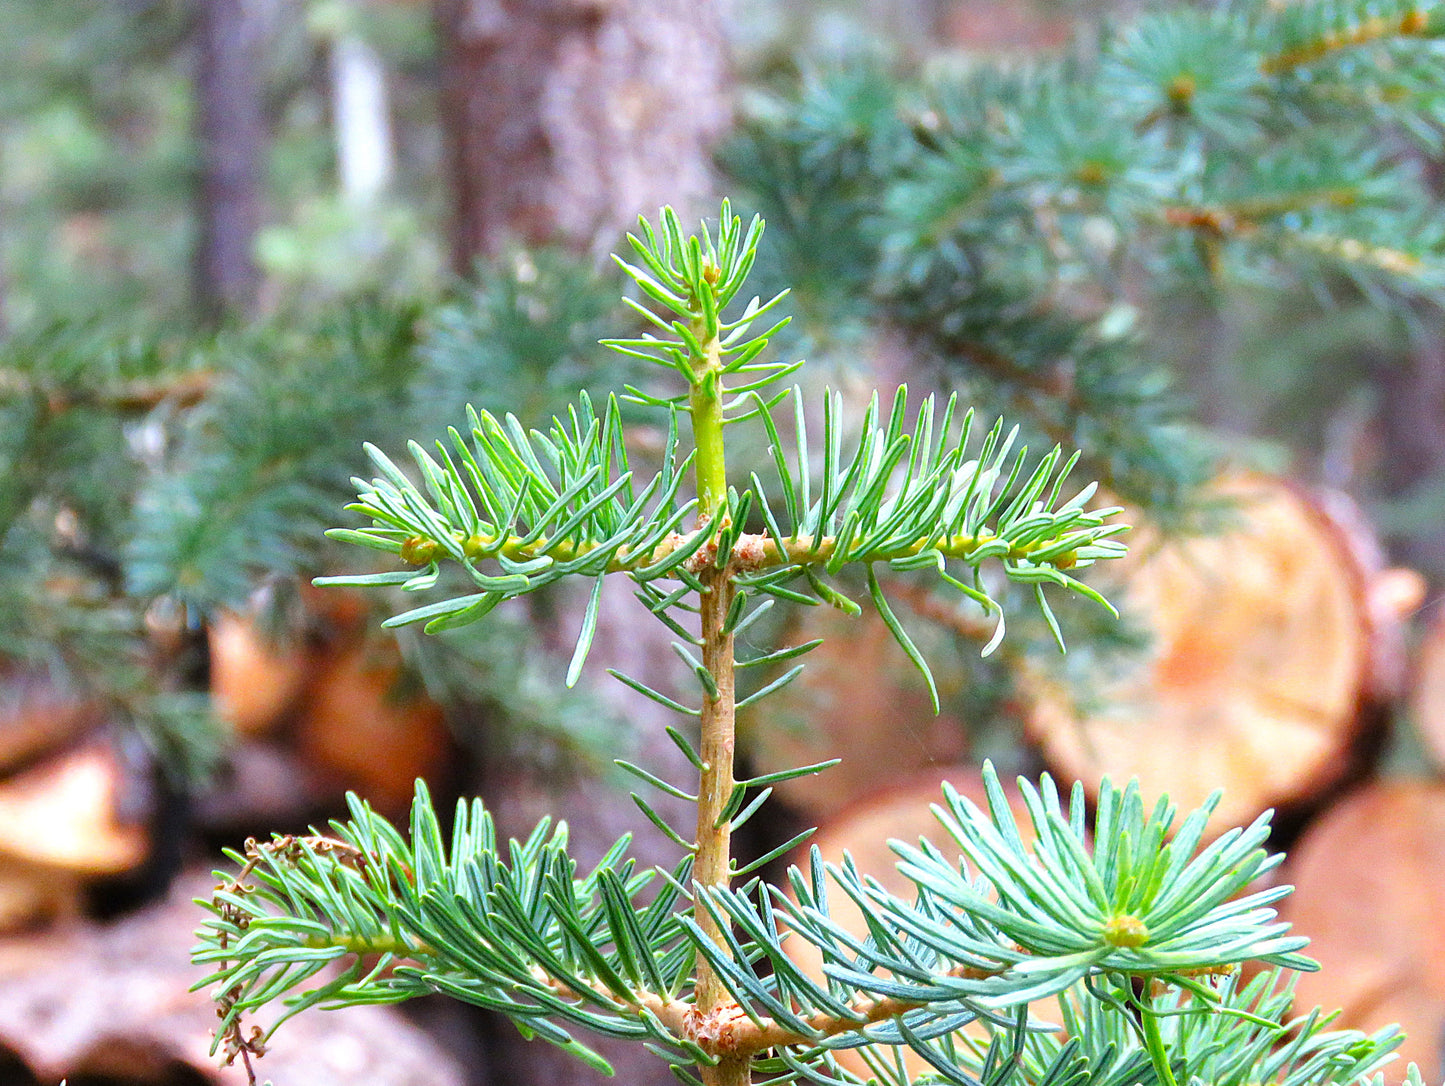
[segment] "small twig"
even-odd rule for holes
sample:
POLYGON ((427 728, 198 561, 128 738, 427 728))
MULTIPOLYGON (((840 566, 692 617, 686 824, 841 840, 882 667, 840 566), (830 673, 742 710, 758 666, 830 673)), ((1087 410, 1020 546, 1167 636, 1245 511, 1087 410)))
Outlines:
MULTIPOLYGON (((755 1023, 734 1003, 718 1020, 705 1025, 714 1036, 709 1037, 711 1048, 696 1031, 692 1035, 702 1047, 719 1055, 754 1055, 771 1048, 790 1045, 811 1044, 823 1038, 861 1029, 926 1006, 926 1002, 905 1000, 891 997, 876 999, 865 997, 850 1005, 853 1016, 835 1016, 820 1012, 804 1020, 816 1035, 798 1033, 768 1018, 761 1019, 761 1024, 755 1023)), ((941 975, 969 979, 983 979, 999 975, 1002 969, 982 969, 970 966, 956 966, 941 975)))
MULTIPOLYGON (((260 843, 253 837, 246 840, 243 847, 247 860, 233 878, 217 887, 217 894, 223 891, 239 896, 252 892, 253 888, 246 881, 262 861, 277 855, 295 862, 307 849, 318 854, 335 854, 361 871, 368 865, 369 858, 363 851, 343 841, 319 835, 305 836, 285 835, 267 843, 260 843)), ((249 925, 249 919, 243 911, 230 903, 216 902, 217 912, 224 918, 243 930, 249 925)), ((220 933, 219 944, 224 949, 227 945, 225 933, 220 933)))
MULTIPOLYGON (((261 863, 278 856, 295 861, 308 849, 315 853, 336 855, 362 871, 369 861, 365 853, 349 843, 318 835, 303 837, 286 835, 264 844, 250 837, 244 844, 245 863, 231 879, 217 887, 216 894, 224 892, 240 897, 255 890, 247 881, 261 863)), ((239 1055, 246 1070, 249 1086, 255 1086, 256 1077, 251 1058, 265 1055, 264 1032, 259 1026, 252 1026, 249 1037, 244 1033, 242 1017, 238 1014, 223 1031, 224 1055, 222 1066, 232 1066, 239 1055)), ((244 932, 251 920, 244 910, 235 905, 212 899, 219 916, 244 932)), ((224 1023, 231 1015, 244 990, 242 984, 236 984, 216 997, 218 1016, 224 1023)), ((217 937, 217 944, 223 949, 229 945, 229 935, 222 930, 217 937)))
POLYGON ((206 371, 193 372, 162 380, 134 380, 110 387, 93 389, 62 386, 49 386, 15 370, 0 370, 0 399, 36 396, 42 397, 50 414, 59 414, 78 407, 100 407, 128 413, 138 413, 151 410, 165 402, 172 402, 183 407, 193 406, 207 396, 215 386, 216 374, 206 371))
MULTIPOLYGON (((754 1020, 734 1001, 728 1000, 707 1013, 695 1004, 644 991, 632 994, 626 1002, 634 1012, 649 1011, 676 1036, 687 1039, 711 1055, 726 1058, 751 1057, 772 1048, 794 1045, 812 1045, 820 1039, 861 1029, 928 1005, 923 1002, 889 998, 864 997, 850 1004, 851 1015, 835 1016, 820 1012, 804 1019, 814 1034, 797 1033, 767 1016, 754 1020)), ((536 970, 533 978, 564 998, 581 999, 582 995, 572 986, 536 970)), ((958 965, 942 975, 976 980, 998 975, 1003 970, 958 965)), ((592 996, 603 997, 606 993, 593 989, 592 996)))
POLYGON ((1327 31, 1308 43, 1265 58, 1260 65, 1262 72, 1271 75, 1279 75, 1338 51, 1394 37, 1425 37, 1430 35, 1430 19, 1428 13, 1419 9, 1413 9, 1396 18, 1377 16, 1366 18, 1352 25, 1327 31))

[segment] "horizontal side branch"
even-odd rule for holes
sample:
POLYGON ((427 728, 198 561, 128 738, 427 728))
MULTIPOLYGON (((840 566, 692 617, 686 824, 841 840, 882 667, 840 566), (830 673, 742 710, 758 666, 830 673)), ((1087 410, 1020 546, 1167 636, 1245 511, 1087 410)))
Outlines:
POLYGON ((1398 37, 1427 37, 1432 35, 1430 14, 1421 9, 1412 9, 1397 17, 1377 16, 1365 18, 1352 25, 1322 32, 1319 36, 1305 43, 1265 58, 1260 65, 1262 72, 1271 75, 1282 74, 1344 49, 1398 37))
MULTIPOLYGON (((710 1055, 725 1058, 753 1056, 774 1048, 796 1045, 814 1045, 820 1040, 863 1029, 923 1007, 926 1003, 889 997, 878 999, 864 997, 850 1004, 851 1015, 840 1016, 819 1012, 804 1020, 813 1032, 805 1034, 789 1029, 769 1017, 751 1018, 735 1003, 728 1003, 709 1014, 704 1014, 692 1003, 660 996, 651 992, 639 992, 633 996, 628 1009, 640 1014, 644 1010, 654 1015, 673 1034, 695 1044, 710 1055)), ((1002 972, 958 965, 942 976, 983 980, 1002 972)), ((538 976, 539 981, 546 983, 561 996, 580 997, 578 993, 554 981, 538 976)))
MULTIPOLYGON (((778 540, 767 534, 744 533, 737 538, 732 551, 734 573, 753 573, 790 566, 798 568, 827 565, 836 555, 837 537, 798 535, 778 540)), ((984 530, 976 534, 920 537, 912 541, 884 548, 851 550, 845 561, 883 562, 916 556, 926 550, 935 550, 945 557, 969 561, 979 549, 999 538, 984 530)), ((598 549, 596 544, 555 543, 543 537, 524 544, 521 536, 511 536, 498 547, 496 536, 474 535, 459 539, 467 556, 500 555, 519 563, 546 556, 568 563, 598 549)), ((671 533, 649 551, 634 554, 621 547, 609 563, 606 573, 633 572, 655 565, 696 539, 695 535, 671 533)), ((423 566, 447 556, 444 547, 436 541, 415 535, 400 545, 399 554, 410 565, 423 566)), ((1057 537, 1013 546, 999 557, 1020 560, 1058 544, 1057 537)), ((716 559, 716 543, 708 542, 681 565, 690 573, 697 573, 716 559)), ((1062 557, 1050 563, 1066 569, 1072 564, 1062 557)))
MULTIPOLYGON (((814 1045, 820 1040, 863 1029, 929 1005, 923 1002, 887 997, 879 999, 864 997, 848 1005, 852 1015, 840 1016, 819 1012, 804 1020, 814 1033, 802 1034, 765 1017, 755 1022, 734 1005, 724 1021, 702 1031, 712 1034, 710 1051, 725 1057, 752 1056, 773 1048, 795 1045, 814 1045)), ((979 980, 998 975, 1003 971, 958 965, 941 976, 979 980)), ((699 1026, 691 1023, 689 1032, 699 1032, 699 1026)), ((708 1047, 699 1036, 698 1044, 708 1047)))

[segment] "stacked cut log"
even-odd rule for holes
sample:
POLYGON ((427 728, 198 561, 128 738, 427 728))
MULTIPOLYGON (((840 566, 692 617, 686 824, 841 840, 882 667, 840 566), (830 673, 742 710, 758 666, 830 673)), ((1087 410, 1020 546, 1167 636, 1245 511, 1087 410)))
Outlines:
POLYGON ((95 728, 101 715, 97 706, 91 702, 58 689, 43 675, 37 672, 0 666, 0 777, 6 777, 71 744, 95 728))
POLYGON ((5 675, 0 700, 0 932, 11 931, 55 918, 79 914, 87 887, 98 880, 124 875, 138 868, 148 853, 147 831, 140 818, 121 817, 122 795, 136 783, 113 744, 102 734, 103 714, 89 701, 64 694, 37 675, 22 672, 5 675))
MULTIPOLYGON (((212 689, 217 707, 241 741, 233 757, 238 774, 255 773, 258 792, 265 790, 264 780, 287 778, 299 788, 303 798, 294 813, 304 814, 352 789, 389 817, 402 815, 410 803, 416 777, 433 779, 446 769, 453 746, 440 707, 407 682, 399 653, 390 635, 368 636, 366 616, 353 598, 333 592, 324 597, 310 596, 311 629, 291 645, 278 645, 269 640, 251 617, 227 613, 214 622, 210 632, 212 689), (295 764, 277 767, 277 756, 295 764)), ((268 815, 282 814, 260 803, 268 815)))
MULTIPOLYGON (((242 1067, 222 1071, 210 1048, 217 1017, 209 992, 189 990, 204 975, 188 958, 199 913, 191 898, 211 893, 211 877, 195 872, 181 879, 168 899, 106 925, 74 920, 41 933, 0 939, 0 1083, 102 1082, 114 1086, 221 1086, 247 1081, 242 1067)), ((341 1015, 304 1014, 285 1024, 278 1042, 255 1068, 259 1080, 326 1086, 363 1082, 371 1086, 459 1086, 479 1080, 473 1071, 393 1008, 360 1007, 341 1015)))
MULTIPOLYGON (((825 643, 804 658, 807 667, 797 680, 764 702, 757 715, 744 718, 747 751, 759 772, 773 772, 841 757, 841 763, 819 774, 783 782, 776 787, 777 797, 806 819, 826 821, 869 796, 882 793, 934 765, 955 763, 965 751, 965 725, 947 712, 934 716, 925 685, 880 618, 870 612, 855 618, 821 606, 802 613, 786 640, 791 645, 822 637, 825 643)), ((942 651, 935 651, 936 673, 943 692, 958 681, 942 651)))
MULTIPOLYGON (((1225 790, 1211 827, 1216 833, 1274 807, 1302 817, 1324 809, 1294 848, 1282 878, 1299 886, 1282 910, 1324 966, 1299 980, 1296 1010, 1343 1008, 1338 1025, 1371 1030, 1399 1021, 1410 1034, 1404 1057, 1419 1062, 1429 1083, 1445 1076, 1445 927, 1438 918, 1445 912, 1445 783, 1369 783, 1331 808, 1343 787, 1363 776, 1391 709, 1410 693, 1410 716, 1439 767, 1445 767, 1445 605, 1410 657, 1406 623, 1425 601, 1425 582, 1413 571, 1388 568, 1368 523, 1348 501, 1257 476, 1219 483, 1225 506, 1220 533, 1168 540, 1144 526, 1132 533, 1130 558, 1089 576, 1152 641, 1140 659, 1083 690, 1065 690, 1047 659, 1023 660, 1027 735, 1057 780, 1082 780, 1092 796, 1105 775, 1120 783, 1137 776, 1150 799, 1167 792, 1184 811, 1225 790)), ((965 742, 959 722, 930 723, 929 707, 880 626, 815 611, 789 638, 831 637, 793 689, 793 715, 812 724, 788 732, 787 709, 752 746, 762 770, 841 755, 843 766, 794 784, 784 798, 822 826, 816 842, 834 863, 848 850, 862 869, 895 893, 907 893, 885 841, 942 837, 929 809, 946 777, 968 796, 978 792, 976 772, 928 767, 929 760, 957 758, 965 742)), ((913 599, 913 610, 975 638, 945 610, 913 599)), ((843 924, 864 935, 856 909, 840 894, 832 901, 843 924)), ((818 952, 800 941, 791 951, 801 967, 818 975, 818 952)), ((844 1064, 861 1072, 862 1062, 844 1052, 844 1064)))
POLYGON ((1437 767, 1445 769, 1445 599, 1436 603, 1434 617, 1421 641, 1416 659, 1414 690, 1410 703, 1411 717, 1417 731, 1437 767))
POLYGON ((1133 534, 1130 556, 1109 573, 1127 620, 1144 625, 1152 646, 1135 665, 1082 691, 1066 691, 1042 674, 1034 678, 1027 732, 1057 777, 1082 780, 1093 791, 1105 776, 1121 782, 1137 776, 1149 797, 1167 793, 1186 811, 1221 787, 1225 792, 1210 827, 1217 832, 1249 820, 1268 808, 1309 809, 1358 769, 1378 704, 1397 693, 1403 647, 1400 612, 1411 607, 1419 580, 1408 572, 1383 570, 1362 542, 1363 521, 1343 517, 1294 487, 1266 478, 1244 478, 1219 485, 1218 494, 1232 502, 1223 534, 1161 541, 1146 528, 1133 534))
MULTIPOLYGON (((1281 905, 1281 916, 1311 940, 1307 952, 1321 963, 1321 971, 1299 976, 1294 1009, 1300 1014, 1317 1005, 1341 1011, 1336 1026, 1373 1031, 1398 1022, 1407 1034, 1401 1061, 1416 1061, 1427 1084, 1445 1080, 1445 826, 1445 783, 1417 781, 1380 781, 1355 791, 1313 823, 1291 851, 1283 877, 1296 889, 1281 905)), ((1400 1081, 1404 1073, 1396 1070, 1387 1081, 1400 1081)))
MULTIPOLYGON (((1386 568, 1381 550, 1359 511, 1340 495, 1313 495, 1276 481, 1251 477, 1220 485, 1219 494, 1236 503, 1233 524, 1221 535, 1160 543, 1147 529, 1131 540, 1132 556, 1119 565, 1120 601, 1127 619, 1142 621, 1154 644, 1141 666, 1076 697, 1038 679, 1028 729, 1055 775, 1096 789, 1099 779, 1139 777, 1147 794, 1167 793, 1186 811, 1219 787, 1225 792, 1211 825, 1216 833, 1274 807, 1305 813, 1326 807, 1291 850, 1282 879, 1297 886, 1280 911, 1307 938, 1322 970, 1299 977, 1294 1010, 1342 1009, 1337 1026, 1374 1030, 1398 1021, 1409 1033, 1403 1056, 1419 1062, 1428 1082, 1440 1081, 1445 1033, 1445 928, 1438 919, 1445 906, 1445 785, 1423 782, 1372 782, 1330 807, 1342 786, 1366 769, 1364 755, 1409 678, 1406 621, 1425 599, 1425 582, 1414 571, 1386 568)), ((1431 689, 1435 633, 1428 636, 1417 661, 1413 715, 1429 743, 1445 745, 1430 736, 1431 689)))
POLYGON ((273 733, 296 708, 309 676, 307 647, 278 643, 262 634, 254 620, 235 612, 224 611, 213 618, 208 628, 212 696, 217 710, 238 738, 263 738, 273 733))
MULTIPOLYGON (((199 914, 190 899, 210 887, 209 875, 186 876, 168 900, 102 925, 85 918, 94 883, 119 877, 135 878, 152 853, 153 766, 123 757, 103 707, 61 692, 45 676, 12 669, 0 687, 0 1083, 106 1082, 119 1086, 167 1086, 244 1081, 244 1071, 221 1072, 208 1050, 216 1011, 208 993, 188 991, 202 975, 187 960, 199 914)), ((355 787, 396 811, 410 798, 414 775, 438 770, 447 739, 437 707, 419 696, 396 695, 402 668, 393 643, 362 639, 362 615, 332 608, 314 637, 292 648, 271 648, 250 620, 224 616, 212 629, 217 708, 235 727, 234 763, 246 770, 197 800, 199 808, 224 799, 258 836, 327 805, 335 809, 342 787, 355 787), (254 787, 269 774, 271 789, 254 787)), ((384 1086, 430 1086, 476 1079, 395 1010, 364 1007, 342 1019, 300 1017, 261 1072, 315 1084, 364 1080, 384 1086)))
MULTIPOLYGON (((236 836, 302 827, 319 813, 337 809, 345 789, 354 789, 393 817, 406 811, 418 776, 435 778, 446 769, 452 744, 439 707, 417 691, 405 689, 400 657, 391 638, 365 638, 364 615, 344 596, 316 612, 316 635, 290 647, 271 647, 251 620, 232 615, 219 617, 211 631, 216 707, 236 732, 226 776, 194 805, 202 825, 236 836)), ((88 887, 99 881, 135 874, 148 859, 150 826, 157 798, 150 761, 123 757, 104 706, 58 689, 46 676, 12 666, 0 673, 0 933, 81 912, 88 887)))

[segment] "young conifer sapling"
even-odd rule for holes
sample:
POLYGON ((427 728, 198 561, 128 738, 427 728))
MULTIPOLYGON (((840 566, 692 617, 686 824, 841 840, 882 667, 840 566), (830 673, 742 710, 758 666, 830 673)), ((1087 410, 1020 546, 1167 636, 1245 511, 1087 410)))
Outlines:
POLYGON ((502 844, 481 801, 459 802, 448 836, 421 781, 405 835, 352 796, 351 819, 322 834, 248 842, 210 901, 194 959, 206 965, 222 1018, 215 1047, 250 1066, 282 1019, 307 1008, 395 1002, 437 991, 507 1015, 519 1029, 607 1069, 576 1034, 591 1032, 646 1044, 686 1084, 943 1082, 963 1086, 1341 1084, 1371 1081, 1399 1038, 1331 1030, 1320 1012, 1291 1020, 1288 971, 1315 967, 1270 907, 1289 887, 1250 888, 1283 857, 1264 852, 1269 817, 1205 841, 1210 804, 1180 820, 1167 799, 1146 810, 1138 788, 1103 786, 1091 816, 1078 785, 1065 798, 1050 779, 1020 783, 1033 839, 1021 833, 996 774, 986 766, 987 811, 945 786, 938 828, 966 859, 958 864, 928 841, 892 845, 915 893, 898 898, 852 866, 811 861, 777 888, 754 874, 808 835, 740 865, 730 839, 781 780, 825 770, 828 763, 739 780, 734 776, 735 712, 794 679, 814 641, 739 659, 737 635, 777 602, 861 610, 839 575, 861 565, 869 600, 938 700, 928 666, 891 607, 883 586, 888 573, 921 574, 998 618, 988 653, 1005 633, 997 593, 1010 584, 1028 588, 1063 646, 1045 591, 1050 585, 1110 606, 1076 574, 1123 551, 1113 509, 1089 510, 1094 485, 1067 496, 1072 457, 1057 448, 1033 460, 1001 421, 985 428, 952 397, 909 408, 905 388, 886 404, 875 394, 856 427, 846 428, 839 394, 823 396, 820 433, 811 434, 802 391, 779 385, 802 364, 765 358, 784 295, 738 305, 764 226, 741 223, 724 201, 717 227, 688 236, 670 208, 629 238, 639 300, 625 299, 649 330, 605 345, 663 368, 671 388, 624 388, 625 397, 657 412, 668 433, 658 470, 646 476, 632 467, 616 396, 598 410, 585 394, 544 433, 475 410, 430 451, 411 443, 412 475, 369 446, 377 472, 351 507, 371 524, 330 534, 391 555, 403 569, 320 581, 427 593, 462 580, 468 588, 387 620, 442 631, 475 623, 501 603, 576 576, 593 582, 566 682, 576 683, 593 639, 604 577, 628 576, 644 606, 671 630, 698 686, 685 704, 622 674, 617 677, 680 715, 667 733, 696 770, 696 781, 666 782, 642 766, 618 763, 647 786, 696 803, 696 825, 670 826, 641 793, 633 800, 684 854, 673 870, 638 870, 624 837, 588 872, 568 855, 566 826, 544 820, 525 841, 502 844), (726 438, 740 426, 760 427, 771 459, 769 478, 729 469, 726 438), (847 896, 868 924, 863 938, 832 920, 828 899, 847 896), (736 669, 777 665, 779 677, 739 701, 736 669), (803 972, 786 954, 785 940, 807 942, 822 956, 822 975, 803 972), (1056 995, 1062 1024, 1035 1022, 1029 1004, 1056 995), (285 1009, 269 1027, 246 1027, 243 1018, 278 1000, 285 1009), (837 1063, 836 1051, 857 1048, 869 1078, 837 1063), (1247 960, 1270 967, 1245 983, 1237 970, 1247 960), (903 1061, 909 1050, 931 1069, 922 1079, 903 1061))

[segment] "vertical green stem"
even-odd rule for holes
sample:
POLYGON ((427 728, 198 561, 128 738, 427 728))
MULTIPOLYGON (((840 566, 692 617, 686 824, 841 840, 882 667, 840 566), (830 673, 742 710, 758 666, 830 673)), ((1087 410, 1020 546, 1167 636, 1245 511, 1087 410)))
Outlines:
MULTIPOLYGON (((732 635, 723 630, 735 593, 731 570, 709 566, 699 575, 704 589, 699 602, 703 665, 716 685, 716 697, 703 697, 700 721, 700 754, 704 764, 700 774, 694 880, 703 886, 727 886, 731 877, 730 826, 722 816, 734 786, 735 726, 734 644, 732 635)), ((696 456, 696 477, 702 520, 710 518, 726 498, 727 486, 722 410, 721 345, 715 337, 703 341, 704 356, 695 360, 690 405, 696 456)), ((704 1020, 726 1010, 731 997, 707 962, 698 962, 694 1005, 704 1020)), ((750 1081, 750 1059, 725 1059, 714 1067, 700 1068, 701 1080, 709 1086, 746 1086, 750 1081)), ((699 900, 693 915, 704 932, 721 944, 721 931, 699 900)))
POLYGON ((1160 1086, 1178 1086, 1169 1062, 1169 1053, 1159 1026, 1159 1016, 1153 1012, 1150 1006, 1150 1000, 1146 994, 1142 1002, 1142 1026, 1146 1047, 1159 1080, 1160 1086))
POLYGON ((709 517, 726 497, 727 485, 722 411, 721 364, 721 344, 714 338, 704 342, 705 358, 695 360, 695 382, 691 390, 690 404, 696 453, 695 468, 702 518, 709 517))

